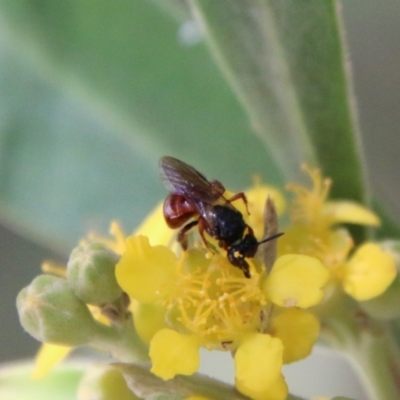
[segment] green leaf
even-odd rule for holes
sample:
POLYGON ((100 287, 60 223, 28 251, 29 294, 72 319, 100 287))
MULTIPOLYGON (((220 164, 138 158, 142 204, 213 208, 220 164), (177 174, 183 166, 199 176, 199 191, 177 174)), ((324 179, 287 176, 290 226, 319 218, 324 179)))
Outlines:
POLYGON ((286 175, 291 178, 299 176, 299 165, 303 162, 320 165, 325 175, 332 177, 334 181, 332 196, 363 201, 365 196, 364 179, 358 133, 351 110, 351 103, 345 64, 337 5, 334 0, 251 0, 247 1, 237 0, 216 1, 212 0, 188 0, 195 17, 204 27, 210 48, 225 75, 247 112, 255 132, 271 147, 279 165, 286 175))
POLYGON ((85 364, 71 363, 64 364, 59 366, 49 373, 45 378, 38 380, 32 380, 31 376, 33 367, 33 363, 19 363, 17 364, 4 364, 0 370, 0 398, 10 400, 71 400, 76 399, 76 393, 79 382, 87 366, 85 364))
POLYGON ((61 247, 71 246, 90 229, 105 231, 111 218, 119 219, 130 231, 166 193, 159 180, 157 162, 160 156, 167 154, 182 158, 211 178, 217 178, 233 189, 243 188, 251 183, 252 173, 258 173, 273 184, 282 183, 282 178, 267 149, 251 132, 246 115, 219 72, 203 43, 193 44, 182 39, 182 25, 151 3, 127 0, 66 0, 60 3, 49 0, 0 0, 0 113, 0 218, 15 229, 30 235, 34 240, 61 247))
POLYGON ((383 239, 392 239, 396 238, 396 239, 400 237, 400 230, 399 226, 396 222, 394 217, 390 215, 390 213, 384 208, 382 204, 374 199, 375 200, 373 204, 375 212, 380 216, 382 225, 380 229, 375 232, 376 238, 383 239))

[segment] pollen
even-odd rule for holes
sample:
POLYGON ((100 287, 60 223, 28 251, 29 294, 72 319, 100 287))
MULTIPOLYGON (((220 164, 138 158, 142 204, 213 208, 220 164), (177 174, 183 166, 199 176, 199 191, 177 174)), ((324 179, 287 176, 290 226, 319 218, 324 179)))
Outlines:
POLYGON ((182 267, 177 279, 176 289, 167 300, 165 306, 170 310, 169 314, 175 316, 171 323, 177 328, 196 334, 200 337, 207 348, 214 348, 223 349, 223 343, 232 342, 238 337, 243 334, 256 331, 260 323, 260 316, 263 308, 267 302, 260 288, 260 274, 255 274, 249 279, 244 277, 239 269, 235 269, 224 257, 215 254, 206 268, 195 268, 189 272, 182 267))

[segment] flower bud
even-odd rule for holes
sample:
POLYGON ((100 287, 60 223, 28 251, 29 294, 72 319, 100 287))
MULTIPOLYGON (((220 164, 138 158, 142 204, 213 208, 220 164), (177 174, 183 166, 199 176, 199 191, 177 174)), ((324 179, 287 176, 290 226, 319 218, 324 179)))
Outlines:
POLYGON ((100 243, 88 243, 90 244, 80 245, 73 250, 67 265, 67 280, 75 295, 85 303, 100 306, 114 302, 122 296, 122 291, 117 282, 115 276, 115 265, 119 260, 119 256, 106 246, 100 243))
POLYGON ((70 346, 76 346, 86 344, 93 338, 96 333, 97 325, 87 307, 84 303, 75 296, 65 279, 49 275, 40 275, 33 280, 31 284, 22 290, 17 297, 17 307, 21 324, 26 331, 39 341, 70 346))

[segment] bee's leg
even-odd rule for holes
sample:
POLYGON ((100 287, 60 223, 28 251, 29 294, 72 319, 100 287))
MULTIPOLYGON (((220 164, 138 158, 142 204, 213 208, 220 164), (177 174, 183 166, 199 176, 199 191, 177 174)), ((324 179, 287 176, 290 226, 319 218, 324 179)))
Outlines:
POLYGON ((246 225, 246 226, 248 230, 248 234, 254 236, 254 232, 252 228, 247 224, 246 225))
POLYGON ((205 237, 204 232, 207 231, 208 224, 206 220, 204 218, 200 217, 198 221, 199 223, 199 233, 205 246, 210 252, 214 253, 214 251, 210 248, 208 243, 205 237))
POLYGON ((196 220, 192 221, 187 224, 180 229, 177 235, 177 239, 181 246, 183 250, 187 250, 188 246, 187 232, 200 222, 198 221, 200 220, 196 220))
POLYGON ((245 192, 241 192, 237 193, 228 199, 226 200, 230 203, 238 199, 242 199, 246 207, 246 209, 249 216, 250 214, 248 208, 248 202, 246 197, 244 193, 245 192))
POLYGON ((228 251, 229 247, 229 246, 225 240, 219 240, 218 244, 220 248, 224 249, 224 250, 228 251))

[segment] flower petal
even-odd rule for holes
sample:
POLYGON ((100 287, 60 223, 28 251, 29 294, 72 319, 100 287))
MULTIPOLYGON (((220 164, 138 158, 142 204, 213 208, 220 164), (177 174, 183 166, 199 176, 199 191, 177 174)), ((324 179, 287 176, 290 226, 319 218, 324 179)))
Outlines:
POLYGON ((274 265, 270 274, 264 283, 263 289, 269 299, 274 303, 282 307, 296 307, 307 308, 315 305, 322 299, 323 293, 321 289, 327 282, 330 276, 328 271, 320 261, 316 258, 304 255, 292 254, 288 254, 278 258, 274 265))
POLYGON ((148 303, 139 303, 135 309, 133 315, 135 328, 139 336, 144 342, 148 344, 151 340, 157 331, 168 326, 165 319, 166 308, 158 304, 148 303))
POLYGON ((149 237, 152 245, 161 245, 168 246, 170 243, 175 233, 174 230, 170 229, 165 222, 163 211, 163 201, 156 206, 156 207, 145 219, 135 231, 134 236, 141 235, 149 237))
POLYGON ((184 399, 186 400, 212 400, 208 397, 196 395, 191 396, 184 399))
POLYGON ((329 201, 324 204, 322 210, 323 215, 324 215, 330 219, 332 224, 339 223, 347 223, 364 225, 371 226, 380 226, 380 221, 377 215, 367 208, 361 205, 354 202, 348 201, 329 201))
POLYGON ((274 187, 263 184, 256 184, 256 185, 248 190, 246 190, 246 196, 249 203, 250 215, 254 210, 254 212, 261 211, 261 215, 263 213, 266 201, 269 196, 274 202, 278 215, 280 215, 284 212, 286 207, 286 203, 284 197, 280 191, 274 187))
POLYGON ((315 316, 308 312, 298 308, 293 308, 289 309, 285 309, 273 318, 272 325, 274 336, 280 338, 284 346, 283 359, 284 364, 290 363, 307 357, 311 352, 314 344, 319 334, 320 326, 319 322, 315 316))
POLYGON ((281 374, 283 347, 281 340, 273 337, 267 334, 260 334, 256 333, 247 335, 239 346, 235 354, 235 362, 236 372, 235 383, 238 390, 242 393, 256 400, 269 399, 284 400, 287 395, 287 388, 281 374))
POLYGON ((170 329, 160 329, 151 340, 149 354, 152 361, 152 367, 151 372, 165 380, 173 378, 176 374, 191 375, 197 371, 200 363, 200 358, 199 354, 200 342, 199 338, 195 335, 185 335, 170 329))
MULTIPOLYGON (((284 196, 275 188, 262 184, 256 183, 256 185, 250 189, 245 191, 248 202, 249 214, 247 218, 247 221, 254 231, 256 237, 261 238, 264 233, 264 214, 266 201, 269 196, 273 201, 278 215, 282 214, 286 206, 284 196)), ((242 211, 243 215, 248 215, 245 209, 242 211)))
POLYGON ((44 377, 53 367, 64 359, 73 349, 73 347, 67 346, 58 345, 50 344, 43 344, 39 350, 36 356, 35 363, 35 367, 32 374, 32 379, 40 379, 44 377))
POLYGON ((362 301, 371 299, 383 293, 395 279, 397 272, 394 258, 388 253, 383 251, 377 244, 371 243, 366 243, 359 248, 347 263, 343 266, 343 286, 345 291, 351 296, 357 300, 362 301))
POLYGON ((126 238, 126 249, 116 267, 116 275, 117 281, 121 288, 133 298, 141 302, 148 303, 164 298, 167 294, 168 285, 174 282, 177 260, 173 252, 164 246, 150 246, 148 237, 142 236, 126 238))

